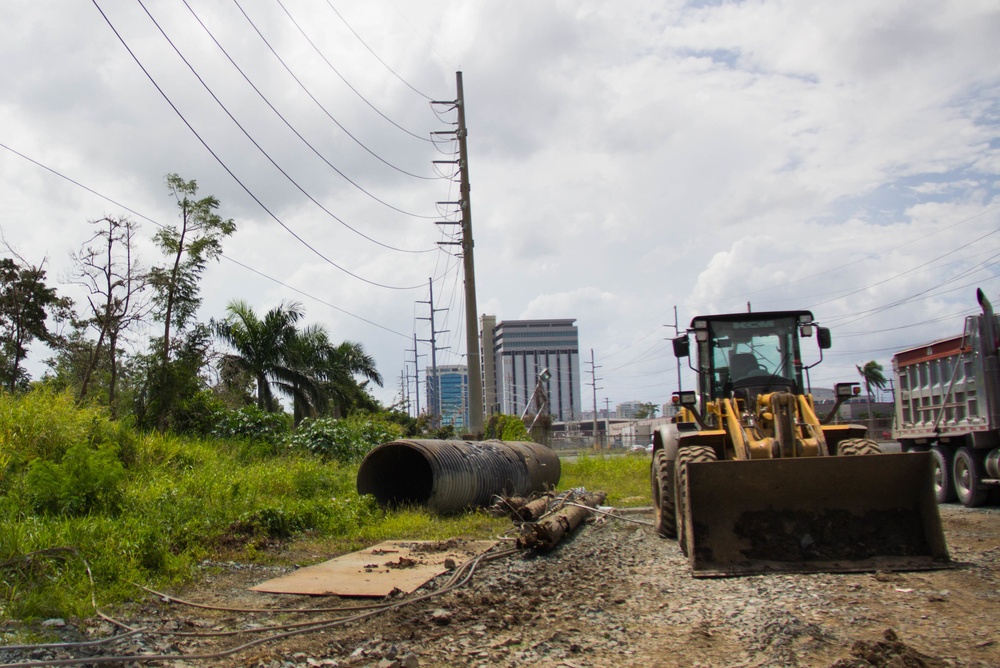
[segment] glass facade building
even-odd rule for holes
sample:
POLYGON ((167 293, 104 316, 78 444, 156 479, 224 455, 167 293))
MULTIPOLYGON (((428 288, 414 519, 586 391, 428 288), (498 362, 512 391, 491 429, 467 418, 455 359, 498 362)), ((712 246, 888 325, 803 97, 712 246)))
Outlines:
POLYGON ((433 413, 440 415, 442 426, 453 425, 459 433, 469 424, 468 411, 468 371, 466 365, 439 365, 436 369, 432 368, 427 369, 427 404, 431 409, 433 413))
POLYGON ((526 410, 529 414, 535 412, 534 392, 544 371, 548 370, 549 376, 539 384, 546 396, 548 413, 557 421, 573 421, 581 419, 581 387, 578 330, 573 319, 531 320, 509 320, 495 324, 495 317, 483 316, 482 323, 485 409, 487 415, 498 412, 521 416, 526 410))

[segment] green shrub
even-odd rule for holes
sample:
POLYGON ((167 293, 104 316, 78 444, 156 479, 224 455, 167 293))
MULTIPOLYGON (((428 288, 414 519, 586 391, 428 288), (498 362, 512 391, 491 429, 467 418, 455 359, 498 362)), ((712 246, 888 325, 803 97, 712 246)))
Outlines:
POLYGON ((234 438, 260 441, 274 445, 278 444, 288 435, 291 425, 291 416, 282 412, 273 413, 264 411, 254 406, 249 406, 234 410, 217 411, 214 418, 214 426, 210 434, 219 438, 234 438))
POLYGON ((322 418, 303 421, 296 432, 286 439, 286 446, 293 451, 307 452, 345 464, 355 463, 361 460, 371 449, 383 443, 401 438, 403 434, 403 428, 378 415, 364 414, 356 414, 343 419, 322 418))
POLYGON ((217 420, 218 414, 225 411, 224 403, 211 390, 203 389, 190 396, 180 399, 172 412, 170 428, 177 433, 204 436, 212 434, 217 420))
POLYGON ((99 511, 117 512, 121 498, 124 468, 111 447, 107 446, 95 448, 83 443, 78 443, 70 448, 59 463, 37 458, 31 462, 26 477, 27 493, 36 511, 50 514, 81 515, 99 511))
POLYGON ((522 420, 517 416, 497 413, 490 416, 485 429, 485 439, 496 439, 506 441, 531 441, 527 428, 522 420))

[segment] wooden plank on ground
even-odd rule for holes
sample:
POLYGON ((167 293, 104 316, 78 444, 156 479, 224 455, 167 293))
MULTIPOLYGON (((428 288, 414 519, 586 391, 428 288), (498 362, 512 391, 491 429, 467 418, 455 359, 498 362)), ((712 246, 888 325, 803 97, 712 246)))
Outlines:
POLYGON ((496 545, 494 541, 470 541, 451 539, 443 541, 386 541, 365 549, 343 555, 319 564, 299 569, 292 573, 251 587, 251 591, 307 595, 332 595, 352 597, 384 597, 396 589, 409 594, 431 579, 447 571, 445 560, 452 559, 457 567, 496 545))

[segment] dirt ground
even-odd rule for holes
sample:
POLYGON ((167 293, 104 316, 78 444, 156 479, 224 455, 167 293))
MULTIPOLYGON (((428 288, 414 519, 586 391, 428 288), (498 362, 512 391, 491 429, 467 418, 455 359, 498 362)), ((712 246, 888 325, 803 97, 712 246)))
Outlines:
MULTIPOLYGON (((1000 508, 940 507, 952 567, 934 571, 849 574, 772 575, 716 579, 693 579, 675 542, 657 538, 651 525, 651 512, 634 512, 585 524, 551 552, 533 557, 518 554, 482 564, 466 584, 447 590, 444 575, 416 593, 444 592, 421 601, 374 613, 369 618, 276 640, 212 659, 157 662, 152 665, 264 666, 268 667, 337 666, 396 668, 463 666, 617 667, 730 666, 809 666, 847 668, 900 668, 950 666, 1000 667, 1000 508)), ((255 636, 189 636, 182 633, 207 633, 301 621, 302 615, 204 610, 151 597, 125 614, 130 626, 167 631, 166 635, 138 634, 116 644, 86 649, 86 655, 171 654, 206 655, 237 646, 255 636)), ((359 603, 337 599, 259 594, 246 589, 291 569, 230 563, 204 565, 204 577, 197 585, 171 594, 188 600, 233 608, 316 607, 359 603)), ((29 655, 0 651, 0 661, 43 661, 81 655, 82 650, 37 650, 29 655)), ((78 629, 81 638, 102 638, 112 633, 110 624, 91 622, 78 629)), ((326 558, 295 551, 294 547, 282 555, 292 562, 326 558)), ((306 619, 335 620, 333 613, 319 613, 306 619)), ((397 604, 414 596, 390 598, 397 604)))

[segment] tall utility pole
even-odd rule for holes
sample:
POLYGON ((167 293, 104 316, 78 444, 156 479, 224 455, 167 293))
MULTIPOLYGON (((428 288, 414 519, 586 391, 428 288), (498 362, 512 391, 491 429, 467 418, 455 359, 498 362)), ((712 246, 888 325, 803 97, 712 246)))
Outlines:
POLYGON ((417 341, 416 333, 414 333, 413 336, 414 371, 416 406, 416 413, 415 417, 420 417, 420 396, 419 387, 420 383, 419 372, 419 364, 418 360, 421 355, 418 354, 417 341))
POLYGON ((475 282, 471 203, 467 142, 467 132, 462 72, 456 72, 457 97, 454 102, 449 101, 443 102, 435 101, 431 104, 450 105, 457 110, 457 130, 431 133, 440 135, 455 134, 459 145, 460 206, 462 237, 461 245, 464 264, 466 317, 466 340, 469 386, 469 430, 473 436, 480 437, 483 433, 484 417, 482 375, 479 344, 478 311, 475 282))
POLYGON ((428 409, 435 424, 440 427, 441 407, 441 384, 436 362, 436 351, 439 349, 436 344, 437 334, 445 332, 448 330, 436 331, 435 326, 434 314, 438 311, 443 311, 448 309, 435 309, 433 297, 433 282, 429 277, 429 301, 419 301, 417 302, 429 304, 430 314, 428 318, 418 317, 417 319, 430 321, 430 339, 419 340, 425 342, 429 342, 431 347, 431 371, 430 376, 434 379, 433 386, 428 385, 428 409))
POLYGON ((475 282, 471 204, 471 187, 469 177, 466 122, 463 81, 461 72, 456 72, 458 131, 460 170, 460 187, 462 206, 463 255, 465 278, 465 284, 467 356, 469 379, 469 394, 470 432, 478 436, 483 433, 484 419, 482 377, 479 346, 478 311, 475 282))
MULTIPOLYGON (((677 375, 678 391, 682 391, 681 363, 680 358, 675 358, 677 365, 677 375)), ((674 316, 674 323, 672 326, 675 331, 675 337, 679 337, 679 327, 677 306, 673 306, 674 316)))
POLYGON ((599 368, 595 363, 593 349, 591 349, 591 367, 593 395, 593 424, 594 446, 595 450, 600 450, 600 443, 598 435, 598 420, 597 397, 597 390, 602 388, 598 388, 597 383, 601 379, 596 377, 596 369, 599 368))

